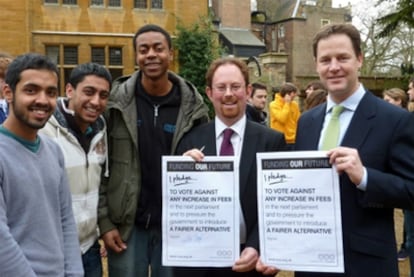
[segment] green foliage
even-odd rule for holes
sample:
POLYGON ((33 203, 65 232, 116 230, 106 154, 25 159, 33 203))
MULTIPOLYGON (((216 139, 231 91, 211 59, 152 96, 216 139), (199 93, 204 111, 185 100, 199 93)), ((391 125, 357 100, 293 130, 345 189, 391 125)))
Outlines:
POLYGON ((414 67, 412 63, 402 63, 401 66, 401 73, 404 77, 404 75, 412 76, 414 73, 414 67))
POLYGON ((177 27, 178 32, 177 37, 174 41, 174 46, 178 51, 179 73, 182 77, 188 80, 194 84, 203 97, 206 104, 208 105, 211 119, 214 115, 214 110, 210 101, 205 93, 206 82, 205 81, 205 75, 210 64, 213 60, 219 57, 222 51, 215 38, 217 36, 214 27, 210 18, 202 18, 196 23, 189 27, 184 26, 180 24, 177 27))
MULTIPOLYGON (((378 37, 384 37, 392 35, 393 32, 399 25, 404 24, 411 28, 414 28, 414 0, 398 0, 397 5, 397 10, 383 16, 378 19, 377 18, 377 22, 383 26, 382 30, 378 35, 378 37)), ((378 0, 377 6, 378 5, 386 0, 378 0)))

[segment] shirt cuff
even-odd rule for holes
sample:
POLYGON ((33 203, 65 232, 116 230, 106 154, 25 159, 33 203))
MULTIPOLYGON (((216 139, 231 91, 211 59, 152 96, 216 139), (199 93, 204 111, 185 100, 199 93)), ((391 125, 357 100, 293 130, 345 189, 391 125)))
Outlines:
POLYGON ((357 186, 358 189, 364 191, 366 191, 367 185, 367 171, 365 167, 363 167, 363 175, 361 183, 358 185, 357 186))

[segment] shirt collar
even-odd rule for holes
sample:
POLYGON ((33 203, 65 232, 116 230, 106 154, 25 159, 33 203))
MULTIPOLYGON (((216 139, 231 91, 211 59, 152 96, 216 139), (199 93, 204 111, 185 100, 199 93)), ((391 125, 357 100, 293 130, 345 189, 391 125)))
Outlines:
POLYGON ((337 104, 338 103, 333 102, 333 101, 330 96, 328 96, 327 101, 327 106, 326 113, 329 113, 335 105, 340 105, 344 106, 345 110, 354 111, 355 111, 359 103, 363 97, 365 95, 366 91, 361 82, 357 90, 353 94, 343 101, 342 102, 337 104))
POLYGON ((222 137, 222 132, 227 128, 231 128, 235 133, 241 137, 243 137, 246 121, 247 120, 245 114, 244 114, 241 119, 240 119, 234 124, 230 126, 225 125, 216 115, 215 120, 215 125, 216 139, 218 139, 221 135, 222 137))

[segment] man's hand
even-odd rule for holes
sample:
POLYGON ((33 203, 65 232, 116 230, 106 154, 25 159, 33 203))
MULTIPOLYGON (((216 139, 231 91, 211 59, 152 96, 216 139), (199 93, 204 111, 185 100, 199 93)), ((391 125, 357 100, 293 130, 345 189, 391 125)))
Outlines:
POLYGON ((292 97, 288 92, 284 97, 284 102, 286 103, 290 103, 292 101, 292 97))
POLYGON ((114 229, 112 230, 107 232, 103 234, 102 239, 103 240, 106 247, 117 253, 119 253, 123 251, 127 248, 127 245, 123 242, 119 233, 118 229, 114 229))
POLYGON ((259 256, 257 250, 251 247, 246 247, 242 252, 239 259, 236 261, 232 268, 233 271, 240 272, 247 272, 255 269, 255 266, 259 256))
POLYGON ((256 264, 256 270, 264 275, 271 275, 273 276, 277 274, 280 270, 272 266, 270 266, 263 264, 263 263, 260 258, 259 258, 256 264))
POLYGON ((195 161, 199 162, 203 160, 204 156, 203 152, 199 149, 195 148, 192 149, 187 151, 182 155, 184 156, 188 156, 192 157, 195 161))
POLYGON ((359 156, 358 150, 352 148, 344 147, 337 147, 327 152, 331 164, 335 164, 338 172, 339 173, 345 172, 348 176, 353 184, 358 185, 362 182, 364 172, 364 168, 359 156))

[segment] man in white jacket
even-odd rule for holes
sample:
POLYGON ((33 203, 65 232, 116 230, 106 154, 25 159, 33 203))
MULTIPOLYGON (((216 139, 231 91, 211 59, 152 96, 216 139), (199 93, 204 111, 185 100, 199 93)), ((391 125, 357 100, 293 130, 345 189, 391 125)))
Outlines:
POLYGON ((82 255, 82 259, 86 277, 102 276, 102 267, 99 241, 98 243, 97 209, 102 168, 105 163, 107 153, 106 134, 106 126, 102 114, 106 107, 110 91, 112 79, 110 74, 103 66, 93 63, 88 63, 80 65, 73 69, 66 87, 66 98, 59 98, 55 112, 41 132, 53 138, 61 148, 64 154, 66 169, 68 175, 72 197, 72 203, 82 255))

